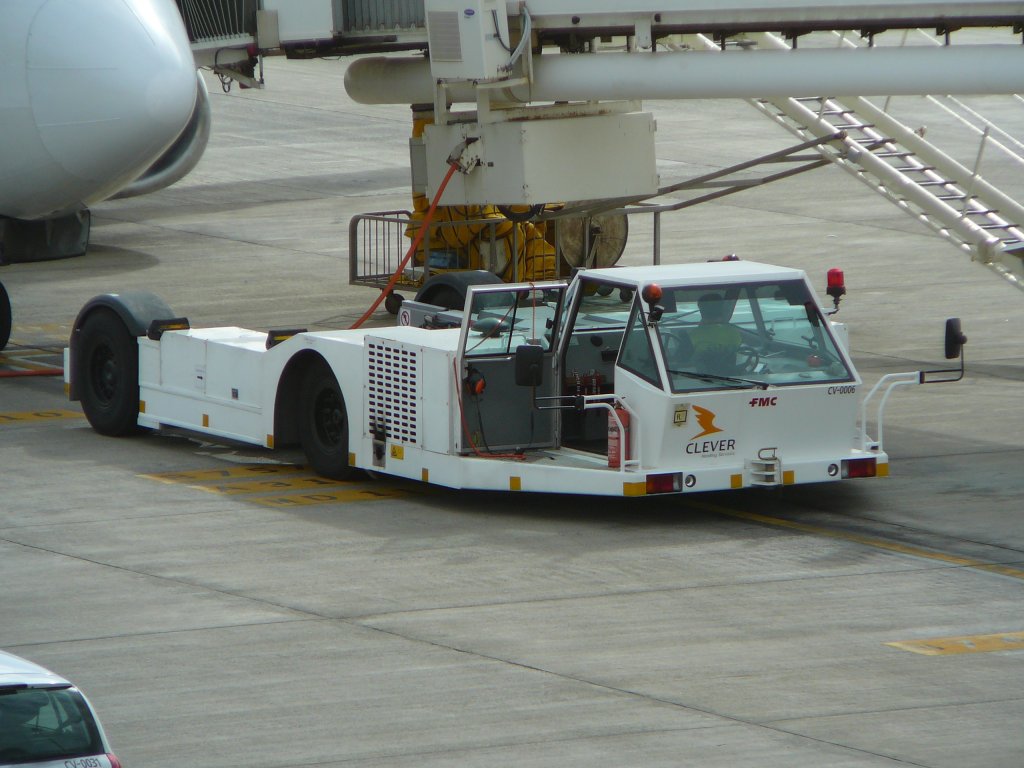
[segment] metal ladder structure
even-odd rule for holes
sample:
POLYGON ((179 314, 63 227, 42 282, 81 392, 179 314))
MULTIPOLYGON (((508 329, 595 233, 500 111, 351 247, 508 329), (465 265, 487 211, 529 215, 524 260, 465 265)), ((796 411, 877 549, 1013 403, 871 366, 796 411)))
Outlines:
MULTIPOLYGON (((804 141, 844 132, 844 141, 818 145, 817 151, 892 203, 1018 287, 1024 290, 1024 206, 979 176, 978 170, 965 167, 867 99, 856 97, 837 98, 816 96, 747 100, 760 112, 804 141)), ((760 44, 779 49, 789 47, 785 42, 771 34, 757 36, 760 44)), ((719 48, 719 44, 705 37, 700 41, 705 49, 719 48)), ((978 162, 988 133, 983 134, 978 162)))

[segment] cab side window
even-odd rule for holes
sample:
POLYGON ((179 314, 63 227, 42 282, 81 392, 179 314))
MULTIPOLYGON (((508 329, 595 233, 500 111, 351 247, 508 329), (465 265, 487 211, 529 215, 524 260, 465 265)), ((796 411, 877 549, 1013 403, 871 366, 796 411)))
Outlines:
POLYGON ((657 387, 662 386, 650 339, 640 311, 638 311, 638 304, 634 304, 634 308, 624 338, 619 357, 618 365, 642 378, 657 387))

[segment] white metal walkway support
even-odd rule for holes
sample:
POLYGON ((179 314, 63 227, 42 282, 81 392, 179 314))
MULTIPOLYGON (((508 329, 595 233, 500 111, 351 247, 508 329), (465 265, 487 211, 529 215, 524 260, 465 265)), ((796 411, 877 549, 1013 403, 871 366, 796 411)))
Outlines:
MULTIPOLYGON (((983 179, 975 169, 967 168, 865 98, 853 96, 840 99, 821 96, 748 100, 761 112, 802 139, 820 138, 841 131, 847 133, 843 145, 823 144, 816 149, 859 180, 971 256, 972 260, 978 260, 1024 290, 1024 206, 983 179)), ((772 34, 758 35, 759 44, 778 50, 789 48, 787 44, 772 34)), ((707 37, 698 36, 705 50, 718 49, 718 45, 707 37)), ((984 133, 978 159, 987 137, 984 133)))

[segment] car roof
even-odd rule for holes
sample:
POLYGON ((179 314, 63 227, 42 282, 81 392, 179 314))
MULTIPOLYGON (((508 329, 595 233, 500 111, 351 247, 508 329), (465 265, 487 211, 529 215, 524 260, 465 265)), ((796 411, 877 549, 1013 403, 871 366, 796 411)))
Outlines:
POLYGON ((731 283, 775 279, 782 280, 805 279, 805 274, 802 270, 742 260, 731 260, 654 266, 614 267, 585 270, 581 276, 605 279, 611 282, 640 286, 655 282, 664 287, 681 287, 709 282, 731 283))
POLYGON ((26 659, 4 651, 0 651, 0 685, 24 684, 31 685, 52 685, 56 684, 71 685, 68 681, 45 668, 26 659))

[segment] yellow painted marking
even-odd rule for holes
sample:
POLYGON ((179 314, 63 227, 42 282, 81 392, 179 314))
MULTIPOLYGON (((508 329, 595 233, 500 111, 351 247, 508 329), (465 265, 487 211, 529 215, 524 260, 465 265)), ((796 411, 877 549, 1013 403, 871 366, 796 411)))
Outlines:
POLYGON ((202 426, 207 429, 210 425, 210 420, 209 415, 204 413, 202 416, 202 426))
POLYGON ((1024 570, 994 563, 954 555, 854 533, 831 529, 815 525, 738 510, 704 502, 693 501, 692 506, 704 509, 710 512, 769 525, 857 543, 874 548, 911 556, 934 560, 961 567, 967 567, 1024 580, 1024 570))
POLYGON ((308 494, 295 494, 282 496, 257 497, 246 500, 253 503, 276 508, 286 508, 331 503, 378 500, 399 497, 410 494, 409 490, 393 488, 383 488, 381 489, 357 489, 308 494))
POLYGON ((522 491, 522 484, 521 477, 515 476, 511 476, 509 479, 509 491, 522 491))
POLYGON ((889 463, 878 463, 876 466, 876 477, 889 477, 889 463))
POLYGON ((0 413, 0 425, 13 423, 74 418, 83 418, 83 414, 79 411, 75 411, 62 409, 27 412, 12 412, 0 413))
POLYGON ((730 476, 730 487, 733 489, 739 489, 743 487, 743 478, 742 474, 734 474, 730 476))
POLYGON ((271 479, 199 485, 191 486, 207 492, 225 495, 234 495, 264 492, 281 492, 285 491, 315 488, 331 488, 344 487, 341 482, 321 477, 306 475, 300 475, 292 477, 285 477, 278 479, 271 479))
POLYGON ((646 495, 646 481, 640 482, 623 482, 623 495, 629 497, 643 496, 646 495))
POLYGON ((390 458, 397 460, 404 460, 404 446, 400 445, 391 445, 389 454, 390 458))
POLYGON ((888 642, 884 644, 892 647, 924 655, 947 655, 1004 651, 1024 651, 1024 631, 992 634, 937 638, 907 641, 888 642))
POLYGON ((791 485, 795 483, 795 471, 791 470, 783 470, 783 485, 791 485))
POLYGON ((146 403, 144 400, 140 400, 139 407, 139 412, 143 414, 146 413, 146 403))
POLYGON ((41 352, 34 355, 30 354, 8 355, 0 355, 0 365, 6 365, 16 370, 33 371, 63 371, 63 364, 55 365, 48 362, 37 362, 31 359, 32 357, 55 356, 53 352, 41 352))
POLYGON ((70 331, 70 325, 53 323, 39 324, 23 324, 19 323, 14 327, 14 331, 24 334, 29 333, 49 333, 57 335, 66 342, 67 335, 70 331))
POLYGON ((348 466, 356 466, 357 462, 357 456, 355 452, 350 452, 348 458, 348 466))
POLYGON ((266 447, 272 449, 274 448, 274 437, 271 433, 266 436, 265 445, 266 447))
POLYGON ((214 469, 179 472, 170 472, 138 475, 141 477, 167 483, 188 484, 219 481, 291 474, 305 471, 305 467, 298 465, 277 464, 239 465, 226 467, 222 469, 214 469))
POLYGON ((421 470, 421 480, 425 483, 429 483, 429 471, 426 467, 421 470))

